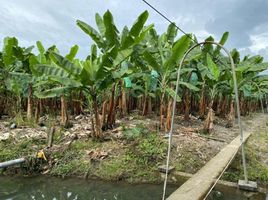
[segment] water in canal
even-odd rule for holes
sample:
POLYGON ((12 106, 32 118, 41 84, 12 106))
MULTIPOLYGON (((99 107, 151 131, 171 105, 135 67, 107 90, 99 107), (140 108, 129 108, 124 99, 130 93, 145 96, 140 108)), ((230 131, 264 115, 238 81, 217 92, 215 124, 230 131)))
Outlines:
MULTIPOLYGON (((137 184, 133 185, 133 184, 106 182, 69 178, 71 179, 64 179, 48 177, 33 177, 29 178, 9 177, 0 177, 0 200, 40 200, 44 199, 49 200, 161 200, 162 185, 137 184)), ((231 190, 226 188, 223 194, 215 191, 209 200, 256 200, 265 200, 264 195, 259 194, 251 195, 242 193, 236 190, 231 190)), ((168 186, 168 195, 178 187, 174 186, 168 186)))

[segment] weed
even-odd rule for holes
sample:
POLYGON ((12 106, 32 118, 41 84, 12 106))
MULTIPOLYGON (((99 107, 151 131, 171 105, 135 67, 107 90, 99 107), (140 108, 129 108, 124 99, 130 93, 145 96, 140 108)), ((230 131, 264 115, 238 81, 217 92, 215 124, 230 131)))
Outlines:
POLYGON ((150 164, 154 164, 154 165, 160 161, 164 158, 166 154, 167 144, 157 135, 153 133, 147 135, 146 138, 143 137, 133 144, 132 148, 130 148, 129 153, 128 151, 130 157, 135 158, 138 163, 147 165, 150 164))

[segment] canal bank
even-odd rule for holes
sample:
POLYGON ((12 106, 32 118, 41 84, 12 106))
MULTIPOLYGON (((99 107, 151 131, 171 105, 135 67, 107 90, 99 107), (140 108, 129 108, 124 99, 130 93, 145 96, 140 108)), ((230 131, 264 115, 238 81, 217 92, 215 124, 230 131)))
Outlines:
MULTIPOLYGON (((158 170, 158 166, 165 163, 165 158, 167 142, 162 133, 156 132, 153 128, 153 122, 138 118, 139 119, 132 119, 132 127, 125 121, 119 126, 113 130, 113 137, 107 138, 107 140, 99 141, 87 137, 83 137, 69 130, 57 129, 54 136, 54 142, 52 148, 46 148, 47 144, 47 140, 46 135, 34 137, 23 138, 11 137, 0 142, 0 161, 4 161, 21 157, 27 157, 27 162, 21 165, 1 170, 2 177, 4 176, 17 174, 26 176, 39 175, 44 175, 66 177, 79 177, 89 179, 111 181, 121 181, 133 183, 162 183, 163 181, 161 174, 158 170), (36 155, 41 149, 44 152, 46 159, 42 158, 36 159, 36 155)), ((192 118, 190 123, 184 122, 177 124, 172 151, 172 160, 171 165, 176 168, 169 177, 169 182, 178 185, 182 182, 173 175, 180 171, 193 174, 204 165, 225 145, 237 134, 237 128, 228 129, 223 126, 223 122, 219 119, 215 126, 215 132, 211 135, 204 135, 198 132, 199 120, 192 118)), ((265 159, 267 154, 266 146, 268 142, 266 120, 265 116, 261 115, 255 115, 244 119, 244 128, 254 131, 253 135, 249 140, 247 144, 247 159, 250 179, 256 181, 262 186, 267 187, 267 163, 265 159)), ((240 155, 238 155, 231 166, 224 175, 222 179, 236 182, 242 175, 240 155)), ((23 133, 27 133, 29 128, 25 128, 18 129, 23 133)), ((38 128, 35 127, 30 129, 38 132, 38 128)))

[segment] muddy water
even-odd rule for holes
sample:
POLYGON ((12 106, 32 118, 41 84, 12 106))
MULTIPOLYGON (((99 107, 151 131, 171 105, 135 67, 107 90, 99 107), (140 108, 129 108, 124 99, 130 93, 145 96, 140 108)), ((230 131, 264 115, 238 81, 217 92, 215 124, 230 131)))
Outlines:
MULTIPOLYGON (((44 199, 49 200, 161 200, 162 185, 158 185, 138 184, 132 185, 124 183, 116 183, 96 181, 87 181, 80 179, 65 179, 46 177, 33 177, 29 178, 11 177, 0 177, 0 200, 40 200, 44 199)), ((233 189, 223 188, 221 192, 214 191, 212 195, 207 199, 212 200, 265 200, 265 196, 260 194, 246 194, 233 189)), ((176 186, 168 186, 167 194, 169 194, 177 188, 176 186)))

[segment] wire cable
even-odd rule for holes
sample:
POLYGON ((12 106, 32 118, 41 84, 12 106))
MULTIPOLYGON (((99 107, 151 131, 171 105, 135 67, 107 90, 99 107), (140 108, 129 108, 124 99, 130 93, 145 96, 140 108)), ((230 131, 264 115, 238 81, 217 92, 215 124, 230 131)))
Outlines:
POLYGON ((184 34, 186 35, 193 40, 192 37, 191 37, 183 30, 179 27, 167 17, 158 10, 153 6, 145 0, 141 0, 150 7, 161 16, 165 19, 171 24, 172 24, 179 30, 184 34))
MULTIPOLYGON (((171 147, 172 137, 172 129, 169 134, 169 139, 168 144, 169 142, 168 151, 166 166, 166 170, 164 184, 163 189, 163 193, 162 200, 165 200, 166 190, 168 175, 169 166, 170 158, 171 147)), ((141 0, 146 4, 161 16, 171 24, 172 24, 180 31, 189 38, 195 43, 198 44, 198 42, 196 38, 194 39, 182 29, 178 26, 162 13, 149 3, 145 0, 141 0)), ((223 173, 226 169, 228 167, 226 167, 220 175, 214 184, 212 188, 211 186, 209 193, 208 191, 206 198, 212 190, 215 185, 221 177, 223 173)), ((217 61, 227 68, 228 68, 217 56, 216 59, 217 61)), ((213 54, 212 56, 210 52, 207 53, 209 54, 213 57, 215 57, 213 54)), ((235 156, 234 154, 230 161, 230 163, 233 159, 234 155, 235 156)), ((175 92, 175 96, 177 95, 175 92)), ((243 138, 242 136, 242 140, 243 142, 243 138)), ((227 166, 229 166, 229 162, 228 164, 227 166)), ((234 62, 230 63, 233 64, 233 63, 234 62)), ((179 78, 179 73, 178 76, 179 78)), ((201 49, 201 46, 200 47, 201 49)), ((243 146, 243 143, 242 144, 243 146)), ((247 181, 247 178, 246 179, 247 181)))
MULTIPOLYGON (((198 42, 196 38, 192 38, 191 35, 186 33, 186 31, 185 31, 173 22, 165 15, 157 9, 151 4, 145 0, 141 0, 146 4, 147 4, 147 5, 161 16, 171 24, 172 24, 180 31, 189 38, 195 43, 199 43, 198 42)), ((219 60, 217 56, 216 58, 217 62, 218 62, 223 65, 223 66, 228 68, 228 66, 226 66, 220 59, 219 60)), ((209 52, 207 53, 211 55, 209 56, 216 57, 213 55, 209 52)))

